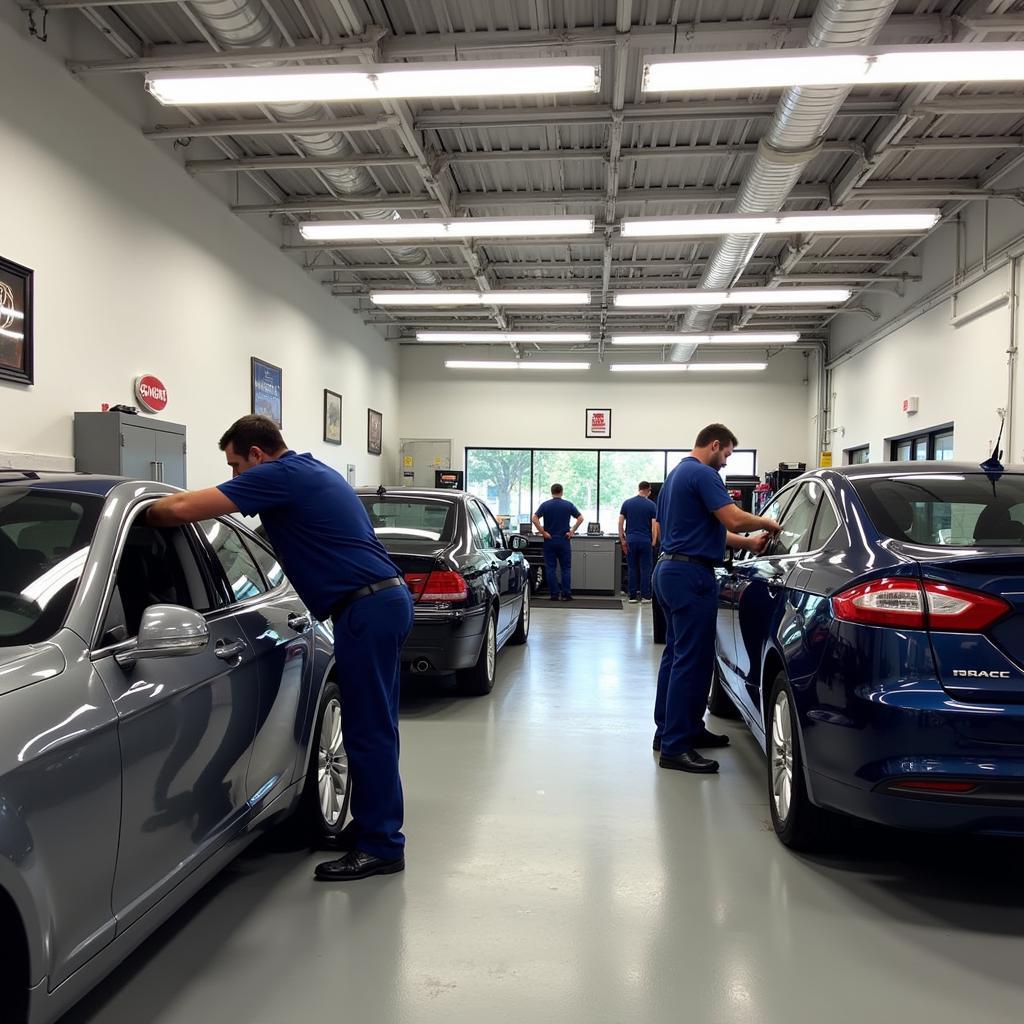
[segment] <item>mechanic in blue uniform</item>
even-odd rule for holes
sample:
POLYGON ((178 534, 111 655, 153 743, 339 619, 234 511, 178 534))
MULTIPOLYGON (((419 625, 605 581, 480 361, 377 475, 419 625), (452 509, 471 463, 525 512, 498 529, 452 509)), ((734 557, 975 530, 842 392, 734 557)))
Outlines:
POLYGON ((403 797, 399 771, 398 707, 400 682, 400 653, 413 621, 412 599, 401 573, 378 541, 362 503, 351 486, 334 470, 311 456, 288 449, 276 424, 266 416, 248 415, 235 422, 218 442, 233 472, 233 479, 216 487, 170 495, 155 502, 146 516, 150 526, 166 527, 239 512, 247 516, 259 515, 268 538, 291 584, 318 620, 333 619, 338 684, 345 724, 345 745, 349 760, 352 820, 337 840, 344 856, 317 866, 316 877, 323 880, 350 880, 404 870, 403 797))
POLYGON ((653 748, 660 751, 660 767, 698 773, 717 773, 719 762, 704 757, 698 750, 728 746, 728 736, 712 734, 703 723, 714 667, 718 590, 714 568, 723 562, 726 547, 760 552, 780 526, 775 520, 745 512, 730 499, 720 474, 738 440, 723 424, 711 424, 699 432, 692 452, 669 473, 657 500, 657 519, 661 528, 662 552, 654 571, 654 590, 666 616, 666 645, 659 671, 654 715, 656 727, 653 748), (767 531, 752 537, 738 536, 739 531, 767 531))
POLYGON ((541 504, 532 517, 533 526, 541 532, 544 539, 543 552, 547 579, 551 600, 571 601, 571 562, 572 558, 571 541, 584 518, 574 504, 563 498, 563 486, 555 482, 551 487, 551 498, 541 504), (556 572, 556 565, 561 569, 560 595, 556 572), (570 519, 576 516, 574 526, 570 528, 570 519))
POLYGON ((657 505, 650 498, 651 484, 642 480, 638 485, 638 494, 622 503, 619 518, 619 532, 621 547, 627 558, 629 604, 642 599, 644 603, 650 603, 652 594, 653 551, 658 541, 657 505))

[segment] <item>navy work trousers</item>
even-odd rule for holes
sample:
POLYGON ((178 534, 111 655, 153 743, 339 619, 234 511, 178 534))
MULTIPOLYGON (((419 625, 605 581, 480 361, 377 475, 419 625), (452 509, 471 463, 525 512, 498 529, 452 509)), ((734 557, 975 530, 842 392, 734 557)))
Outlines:
POLYGON ((654 590, 666 616, 666 644, 659 671, 655 707, 656 736, 661 739, 661 753, 671 756, 693 749, 705 727, 703 721, 710 689, 714 662, 717 608, 718 604, 716 579, 712 568, 695 563, 660 561, 654 571, 654 590))
POLYGON ((334 619, 334 630, 337 676, 340 693, 345 746, 349 764, 351 795, 350 808, 356 833, 356 848, 389 861, 403 856, 405 840, 402 830, 404 809, 399 767, 399 740, 398 721, 401 650, 413 623, 413 602, 407 587, 393 587, 354 601, 334 619))
POLYGON ((556 565, 561 569, 560 593, 567 596, 571 594, 571 561, 572 557, 571 542, 567 537, 553 537, 549 540, 545 540, 543 546, 545 569, 550 595, 554 599, 559 596, 559 584, 556 574, 556 565))
POLYGON ((627 536, 628 593, 630 597, 641 597, 649 599, 652 595, 653 544, 650 538, 627 536))

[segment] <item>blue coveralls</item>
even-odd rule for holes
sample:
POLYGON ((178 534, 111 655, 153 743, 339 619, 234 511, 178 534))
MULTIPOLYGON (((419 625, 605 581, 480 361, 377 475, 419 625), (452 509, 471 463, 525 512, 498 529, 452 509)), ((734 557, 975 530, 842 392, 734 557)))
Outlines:
POLYGON ((561 571, 561 596, 571 596, 571 542, 568 536, 571 520, 580 516, 579 510, 574 504, 562 498, 553 497, 542 503, 535 512, 536 516, 543 521, 544 528, 552 537, 544 541, 543 548, 546 575, 551 599, 559 598, 559 585, 556 575, 556 565, 561 571))
POLYGON ((622 503, 620 514, 625 517, 624 534, 627 544, 628 590, 630 598, 642 597, 648 599, 652 597, 653 530, 652 523, 657 517, 657 506, 651 499, 639 494, 622 503))
POLYGON ((703 721, 713 673, 718 597, 714 566, 722 561, 725 551, 726 529, 713 514, 732 502, 718 473, 692 456, 683 459, 669 474, 658 496, 657 511, 663 553, 683 554, 700 561, 684 562, 660 559, 654 571, 654 591, 666 614, 666 644, 659 671, 654 717, 662 754, 673 757, 695 747, 706 727, 703 721))
MULTIPOLYGON (((412 599, 406 586, 395 586, 352 601, 333 619, 336 663, 352 792, 350 807, 356 833, 356 848, 388 861, 404 856, 403 797, 399 771, 398 709, 400 690, 400 653, 413 621, 412 599)), ((350 592, 370 584, 403 575, 384 550, 355 491, 337 472, 310 456, 289 451, 279 458, 254 467, 218 487, 245 516, 259 515, 281 565, 301 599, 321 622, 331 617, 334 605, 350 592)))

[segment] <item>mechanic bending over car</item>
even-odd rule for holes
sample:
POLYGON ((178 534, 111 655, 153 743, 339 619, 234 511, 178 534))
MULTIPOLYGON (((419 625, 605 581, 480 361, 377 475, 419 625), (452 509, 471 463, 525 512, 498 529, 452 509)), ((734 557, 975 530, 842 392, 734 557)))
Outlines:
POLYGON ((246 415, 235 422, 219 440, 234 478, 216 487, 173 494, 158 500, 148 510, 147 523, 156 527, 169 527, 239 512, 250 517, 258 514, 284 571, 300 597, 319 620, 333 619, 336 663, 352 789, 352 820, 335 841, 344 855, 316 866, 315 877, 322 880, 352 880, 404 870, 403 797, 399 771, 398 707, 400 687, 400 653, 413 621, 412 599, 399 568, 390 560, 353 488, 336 471, 311 456, 288 449, 275 422, 262 415, 246 415))
POLYGON ((716 773, 719 762, 701 756, 699 749, 728 746, 728 737, 709 732, 703 720, 710 689, 714 663, 718 591, 714 568, 722 563, 727 547, 760 553, 780 527, 775 520, 742 511, 731 499, 718 471, 725 466, 738 440, 723 424, 711 424, 699 432, 692 452, 669 473, 657 500, 657 520, 661 528, 662 552, 654 571, 654 591, 667 616, 666 645, 659 671, 654 715, 656 727, 653 747, 660 752, 659 767, 697 773, 716 773), (738 536, 740 531, 766 531, 752 537, 738 536))

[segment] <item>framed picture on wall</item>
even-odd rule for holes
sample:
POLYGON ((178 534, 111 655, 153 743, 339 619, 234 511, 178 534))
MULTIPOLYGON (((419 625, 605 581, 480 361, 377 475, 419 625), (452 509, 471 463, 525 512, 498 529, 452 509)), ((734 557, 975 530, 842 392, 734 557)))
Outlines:
POLYGON ((367 449, 370 454, 377 455, 381 455, 382 451, 382 413, 368 408, 368 432, 367 449))
POLYGON ((338 445, 342 444, 342 396, 328 389, 324 389, 323 404, 323 442, 338 445))
POLYGON ((0 256, 0 379, 28 385, 34 384, 33 313, 33 270, 11 261, 0 256))
POLYGON ((611 438, 611 409, 597 409, 587 408, 586 413, 586 425, 585 438, 611 438))
POLYGON ((268 416, 280 429, 282 426, 282 407, 283 373, 281 368, 256 357, 251 357, 251 409, 252 413, 268 416))

